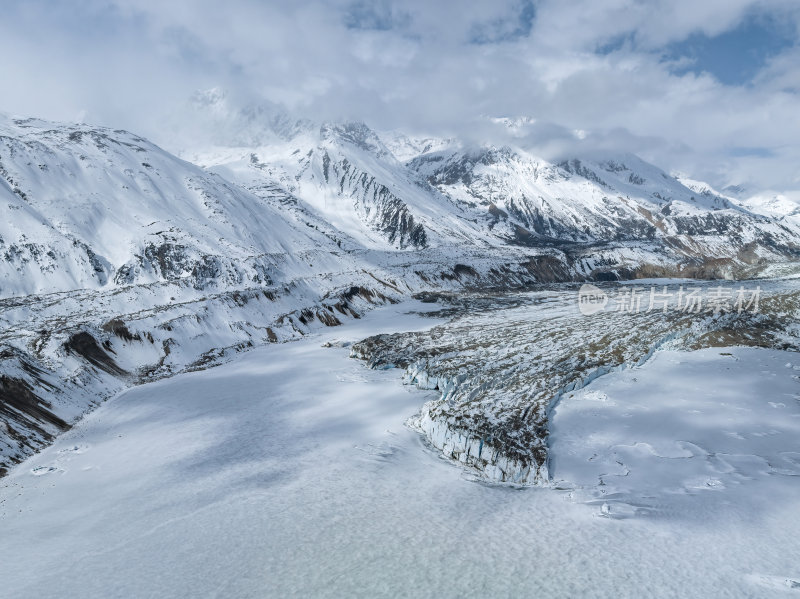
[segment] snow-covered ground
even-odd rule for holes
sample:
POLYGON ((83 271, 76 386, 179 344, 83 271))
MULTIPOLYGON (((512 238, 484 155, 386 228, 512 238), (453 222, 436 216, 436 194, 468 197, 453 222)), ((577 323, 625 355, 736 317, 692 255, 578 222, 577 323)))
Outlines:
POLYGON ((612 516, 659 514, 668 495, 670 509, 682 508, 690 518, 705 518, 715 510, 721 494, 730 502, 735 496, 743 511, 756 515, 752 492, 770 495, 769 489, 800 491, 800 478, 800 355, 782 351, 738 347, 734 348, 710 348, 692 352, 663 351, 656 353, 647 366, 596 380, 588 387, 564 397, 556 408, 550 431, 552 478, 585 488, 595 499, 608 499, 603 511, 612 516))
POLYGON ((799 355, 769 350, 716 348, 689 355, 663 351, 641 367, 599 378, 580 392, 563 397, 554 414, 551 460, 556 489, 482 485, 437 455, 403 422, 436 394, 401 385, 401 370, 368 370, 335 341, 354 341, 379 332, 428 328, 440 321, 406 313, 437 306, 407 303, 375 310, 361 319, 300 341, 255 349, 222 366, 133 388, 100 407, 49 448, 19 465, 0 484, 0 595, 11 597, 96 597, 471 596, 718 597, 800 595, 798 495, 800 446, 799 355))

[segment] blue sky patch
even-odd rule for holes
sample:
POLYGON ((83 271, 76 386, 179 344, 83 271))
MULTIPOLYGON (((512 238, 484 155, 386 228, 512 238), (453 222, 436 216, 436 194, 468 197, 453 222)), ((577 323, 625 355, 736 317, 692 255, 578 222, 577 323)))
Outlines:
POLYGON ((693 72, 698 74, 705 72, 712 75, 723 84, 732 85, 744 85, 749 83, 766 64, 768 60, 797 43, 797 34, 793 26, 782 24, 773 16, 759 16, 747 17, 738 27, 714 37, 710 37, 702 33, 693 34, 683 41, 669 45, 664 55, 664 60, 673 61, 688 58, 690 62, 681 64, 673 70, 678 74, 693 72))
POLYGON ((487 44, 511 41, 526 37, 531 33, 536 16, 536 9, 532 1, 525 0, 520 3, 519 10, 511 19, 500 19, 474 27, 469 37, 470 44, 487 44))
POLYGON ((371 30, 378 31, 387 31, 407 25, 410 19, 407 14, 398 14, 393 8, 390 2, 384 1, 360 1, 352 3, 348 8, 344 16, 344 24, 349 29, 371 30))

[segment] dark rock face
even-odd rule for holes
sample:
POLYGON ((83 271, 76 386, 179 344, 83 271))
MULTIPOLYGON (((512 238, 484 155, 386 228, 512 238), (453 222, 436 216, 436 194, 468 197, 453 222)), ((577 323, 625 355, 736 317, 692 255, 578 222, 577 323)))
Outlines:
POLYGON ((68 424, 51 411, 52 405, 37 395, 30 384, 25 380, 11 377, 4 375, 0 375, 0 421, 5 422, 10 436, 17 441, 24 441, 20 434, 15 431, 12 424, 16 420, 22 420, 25 427, 33 430, 46 440, 50 440, 53 435, 45 426, 49 425, 59 431, 63 431, 69 428, 68 424))
MULTIPOLYGON (((568 173, 582 177, 590 181, 592 181, 605 188, 611 188, 611 186, 598 176, 594 171, 587 167, 579 159, 571 159, 573 160, 564 161, 558 164, 559 167, 568 173)), ((644 180, 640 180, 642 184, 644 180)))
POLYGON ((205 288, 208 283, 220 279, 224 274, 225 270, 220 258, 216 256, 203 256, 201 259, 193 264, 191 273, 194 280, 194 288, 201 289, 205 288))
POLYGON ((240 285, 244 279, 243 271, 247 270, 255 283, 271 284, 271 279, 266 266, 257 262, 242 268, 224 257, 215 255, 200 255, 181 244, 170 242, 165 242, 158 244, 148 242, 139 256, 131 263, 125 264, 118 269, 113 280, 119 285, 128 285, 138 283, 145 274, 149 274, 152 278, 170 281, 174 281, 186 278, 191 282, 194 288, 200 290, 216 285, 240 285))
POLYGON ((324 174, 327 181, 336 185, 339 195, 352 197, 355 202, 355 208, 369 227, 378 232, 391 244, 401 249, 412 248, 420 249, 428 246, 427 234, 422 224, 416 222, 407 205, 372 175, 357 168, 345 158, 337 162, 332 161, 327 151, 322 156, 324 174))
POLYGON ((113 268, 109 261, 96 254, 89 245, 78 240, 74 240, 73 244, 85 253, 100 286, 105 285, 108 281, 113 268))
POLYGON ((4 346, 0 351, 0 420, 0 476, 6 473, 9 467, 31 453, 31 448, 38 448, 48 443, 58 434, 68 429, 71 425, 61 417, 58 409, 51 400, 64 393, 61 383, 55 375, 34 364, 35 360, 16 349, 4 346))
POLYGON ((113 358, 98 344, 96 339, 89 333, 82 331, 71 336, 65 344, 65 348, 67 352, 76 354, 80 356, 96 367, 114 376, 126 376, 128 373, 117 365, 113 358))
POLYGON ((388 156, 390 153, 384 146, 377 135, 365 124, 361 122, 348 122, 339 124, 335 123, 327 123, 323 125, 320 130, 320 137, 324 140, 333 140, 352 145, 360 149, 380 157, 388 156))
POLYGON ((188 256, 186 247, 179 244, 166 242, 159 245, 151 243, 147 243, 144 247, 142 263, 152 267, 162 277, 166 279, 174 279, 191 270, 191 262, 188 256))
POLYGON ((523 265, 530 274, 536 277, 536 281, 542 283, 550 283, 563 282, 573 280, 574 274, 565 262, 554 256, 543 255, 543 256, 532 257, 523 265))

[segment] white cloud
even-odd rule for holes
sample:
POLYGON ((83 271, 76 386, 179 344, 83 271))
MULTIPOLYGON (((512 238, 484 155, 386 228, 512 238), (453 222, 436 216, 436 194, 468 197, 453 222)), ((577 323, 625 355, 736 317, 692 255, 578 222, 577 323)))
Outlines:
POLYGON ((234 103, 275 101, 310 119, 362 119, 376 127, 475 135, 478 120, 487 115, 534 116, 538 123, 529 139, 548 155, 604 146, 636 152, 668 169, 679 169, 718 185, 743 181, 763 188, 797 186, 797 150, 800 68, 796 47, 772 58, 750 86, 724 86, 710 75, 676 74, 675 64, 662 60, 662 48, 699 32, 711 36, 730 30, 759 11, 772 10, 784 21, 798 23, 800 10, 789 0, 578 0, 568 3, 551 0, 537 1, 532 23, 530 6, 520 0, 485 3, 405 1, 367 3, 337 0, 284 3, 240 0, 225 2, 174 0, 82 0, 67 4, 49 0, 8 2, 0 26, 0 110, 68 121, 83 113, 89 121, 134 129, 169 147, 174 142, 162 125, 165 115, 174 114, 195 91, 221 85, 234 103), (735 154, 734 148, 766 148, 773 156, 735 154), (604 56, 594 52, 606 45, 614 50, 604 56))

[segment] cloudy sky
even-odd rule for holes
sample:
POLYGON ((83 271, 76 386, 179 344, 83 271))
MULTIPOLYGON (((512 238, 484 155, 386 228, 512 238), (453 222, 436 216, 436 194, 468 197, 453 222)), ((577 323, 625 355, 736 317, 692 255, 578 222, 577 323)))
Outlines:
POLYGON ((269 101, 311 119, 361 119, 374 127, 481 137, 486 116, 529 116, 537 119, 525 142, 547 155, 605 148, 635 152, 667 169, 681 171, 717 184, 746 183, 753 189, 800 189, 800 3, 795 0, 496 0, 484 2, 416 0, 335 0, 271 2, 252 0, 70 0, 4 0, 0 28, 0 112, 62 120, 78 120, 135 130, 174 150, 175 143, 163 125, 196 91, 220 86, 239 105, 269 101))

